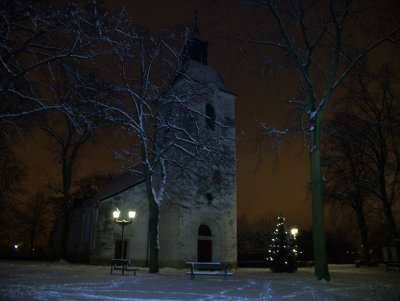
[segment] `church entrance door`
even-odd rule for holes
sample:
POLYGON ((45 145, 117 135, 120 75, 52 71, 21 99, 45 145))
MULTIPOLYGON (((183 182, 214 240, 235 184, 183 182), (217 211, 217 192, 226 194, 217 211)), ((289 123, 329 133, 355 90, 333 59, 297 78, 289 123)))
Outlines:
MULTIPOLYGON (((122 246, 121 240, 117 239, 115 242, 115 246, 114 257, 116 259, 120 259, 122 256, 121 249, 122 251, 121 244, 122 246)), ((124 248, 123 252, 124 256, 123 259, 126 259, 127 257, 127 242, 128 241, 124 240, 123 248, 124 248)))
POLYGON ((210 240, 198 240, 198 261, 201 262, 211 262, 212 260, 212 241, 210 240))
POLYGON ((211 262, 212 260, 212 236, 211 231, 209 227, 203 224, 199 226, 198 233, 198 256, 197 261, 200 262, 211 262))

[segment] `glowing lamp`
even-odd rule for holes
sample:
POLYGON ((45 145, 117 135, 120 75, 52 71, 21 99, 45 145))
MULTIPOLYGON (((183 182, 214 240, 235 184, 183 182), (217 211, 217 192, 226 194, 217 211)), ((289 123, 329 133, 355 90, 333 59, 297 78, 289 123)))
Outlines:
MULTIPOLYGON (((122 230, 121 228, 121 260, 125 259, 124 258, 124 251, 123 247, 124 243, 124 227, 132 223, 134 218, 135 218, 136 212, 132 210, 131 209, 128 213, 128 218, 127 220, 123 219, 125 218, 119 219, 121 213, 119 209, 117 208, 113 213, 114 222, 121 226, 122 230)), ((122 267, 123 271, 122 269, 123 272, 125 268, 123 267, 122 267)))
POLYGON ((113 211, 113 217, 114 219, 118 219, 120 215, 120 212, 118 208, 117 210, 113 211))

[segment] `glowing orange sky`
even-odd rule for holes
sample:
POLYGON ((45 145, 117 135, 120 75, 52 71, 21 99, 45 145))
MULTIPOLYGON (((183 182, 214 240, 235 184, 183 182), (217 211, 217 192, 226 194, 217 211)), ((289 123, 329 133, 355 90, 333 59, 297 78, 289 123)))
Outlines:
MULTIPOLYGON (((308 152, 299 145, 293 145, 284 149, 281 156, 279 169, 274 170, 272 163, 272 155, 266 158, 260 168, 255 172, 257 164, 257 155, 255 151, 253 142, 260 130, 255 118, 268 121, 280 116, 284 100, 290 83, 273 74, 264 77, 252 76, 236 70, 231 66, 236 63, 222 57, 215 30, 213 28, 218 16, 207 10, 213 1, 147 1, 139 4, 128 1, 113 1, 114 7, 118 7, 120 3, 124 3, 129 13, 141 23, 163 25, 193 25, 194 16, 193 11, 197 6, 200 31, 209 42, 209 65, 219 71, 228 87, 238 95, 236 102, 236 130, 238 135, 244 134, 248 142, 237 142, 237 193, 238 215, 245 215, 251 219, 257 216, 281 214, 286 217, 288 225, 297 225, 301 227, 309 227, 311 223, 311 203, 307 195, 307 187, 309 180, 309 171, 308 152)), ((39 147, 36 151, 29 146, 32 142, 41 141, 42 134, 35 133, 20 153, 29 159, 30 174, 32 190, 39 189, 47 184, 47 177, 53 178, 57 177, 57 171, 53 169, 55 162, 44 147, 39 147)), ((89 145, 82 151, 79 168, 81 173, 90 173, 94 171, 103 172, 107 170, 119 170, 120 163, 116 162, 109 151, 97 152, 101 145, 94 148, 89 145)))

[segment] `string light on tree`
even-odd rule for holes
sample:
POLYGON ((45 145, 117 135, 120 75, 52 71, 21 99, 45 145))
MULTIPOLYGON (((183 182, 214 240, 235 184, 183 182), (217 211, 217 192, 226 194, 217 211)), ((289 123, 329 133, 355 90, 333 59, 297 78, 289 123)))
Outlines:
POLYGON ((286 227, 284 217, 278 217, 277 224, 272 237, 271 242, 268 249, 267 260, 270 267, 273 272, 295 272, 297 269, 297 263, 296 259, 297 255, 296 236, 298 232, 294 231, 289 234, 286 227))

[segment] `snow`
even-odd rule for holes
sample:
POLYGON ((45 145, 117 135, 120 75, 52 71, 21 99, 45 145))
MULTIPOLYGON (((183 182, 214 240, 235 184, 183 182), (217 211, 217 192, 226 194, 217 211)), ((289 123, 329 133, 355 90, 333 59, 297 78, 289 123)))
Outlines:
POLYGON ((158 274, 149 274, 145 268, 140 268, 136 276, 129 272, 125 275, 116 274, 110 275, 110 267, 78 264, 71 264, 63 262, 4 261, 0 261, 0 300, 118 300, 194 300, 198 301, 203 300, 297 300, 400 300, 400 273, 387 273, 384 265, 368 268, 356 268, 352 265, 331 265, 330 269, 332 280, 328 282, 318 282, 313 275, 313 268, 301 268, 295 273, 273 273, 265 269, 240 269, 233 271, 234 275, 227 278, 215 276, 199 276, 193 281, 186 274, 187 269, 162 268, 158 274))

